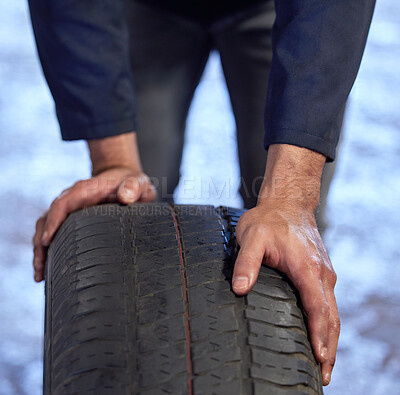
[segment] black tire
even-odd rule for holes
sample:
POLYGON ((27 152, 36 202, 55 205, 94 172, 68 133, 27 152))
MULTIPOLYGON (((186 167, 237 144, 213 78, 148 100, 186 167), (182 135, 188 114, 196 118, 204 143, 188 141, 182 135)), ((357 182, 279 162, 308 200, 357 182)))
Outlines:
POLYGON ((44 353, 44 394, 105 394, 322 394, 320 371, 312 353, 302 312, 296 293, 288 280, 276 271, 263 267, 254 289, 246 297, 237 297, 231 290, 231 279, 236 248, 234 228, 242 211, 223 207, 216 209, 211 206, 170 206, 166 204, 137 204, 126 206, 107 204, 72 213, 61 227, 49 249, 46 273, 46 307, 44 353))

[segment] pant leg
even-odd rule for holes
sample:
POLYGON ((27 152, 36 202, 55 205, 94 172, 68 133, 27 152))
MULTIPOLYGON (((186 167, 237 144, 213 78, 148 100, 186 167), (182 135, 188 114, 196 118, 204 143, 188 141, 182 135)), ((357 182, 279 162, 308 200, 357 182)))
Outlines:
POLYGON ((173 193, 179 181, 179 171, 182 155, 186 118, 194 92, 199 82, 209 55, 211 42, 210 37, 206 30, 196 23, 162 10, 133 1, 128 2, 128 20, 130 31, 131 66, 133 71, 135 91, 137 96, 138 124, 137 136, 143 169, 152 179, 157 189, 159 201, 173 202, 173 193))
POLYGON ((258 193, 260 188, 265 168, 266 158, 266 152, 263 145, 264 133, 264 111, 269 74, 272 57, 271 32, 275 17, 273 1, 267 1, 261 6, 250 9, 237 18, 232 18, 232 22, 214 28, 214 37, 215 45, 221 56, 221 61, 229 92, 232 106, 236 121, 238 150, 241 175, 240 193, 243 199, 245 208, 250 208, 256 206, 258 193))
MULTIPOLYGON (((269 1, 230 23, 215 29, 214 38, 216 46, 219 51, 229 91, 237 127, 237 137, 239 157, 242 180, 240 190, 246 209, 255 206, 265 168, 266 152, 263 147, 264 127, 264 110, 270 67, 272 58, 271 31, 275 16, 273 2, 269 1)), ((316 213, 316 218, 321 234, 325 231, 328 224, 326 213, 327 198, 331 182, 334 176, 336 162, 325 165, 321 183, 321 195, 319 208, 316 213)))

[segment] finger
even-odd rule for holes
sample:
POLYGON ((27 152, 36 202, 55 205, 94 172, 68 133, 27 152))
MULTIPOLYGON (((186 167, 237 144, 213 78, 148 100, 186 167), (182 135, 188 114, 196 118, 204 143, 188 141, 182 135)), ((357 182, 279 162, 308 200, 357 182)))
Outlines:
POLYGON ((34 279, 37 283, 38 282, 42 281, 44 278, 44 271, 46 255, 46 247, 43 246, 39 246, 34 249, 34 258, 33 262, 34 270, 34 279))
POLYGON ((232 284, 233 291, 238 295, 244 295, 248 293, 254 285, 257 279, 258 275, 265 253, 264 242, 265 244, 265 234, 263 238, 257 237, 258 231, 253 231, 249 230, 242 239, 240 249, 235 263, 232 284))
POLYGON ((101 202, 106 198, 114 193, 117 185, 114 179, 104 180, 99 177, 91 179, 79 181, 72 186, 61 193, 52 203, 48 212, 41 241, 44 246, 48 246, 53 238, 57 230, 71 212, 81 209, 87 206, 94 205, 101 202))
POLYGON ((308 265, 301 265, 302 270, 298 273, 287 273, 294 286, 298 289, 303 306, 307 316, 309 330, 311 343, 316 358, 319 363, 325 363, 328 358, 328 333, 330 312, 330 308, 322 285, 320 273, 320 265, 317 260, 311 259, 308 265), (305 267, 309 269, 304 270, 305 267))
POLYGON ((139 200, 142 194, 143 186, 143 180, 139 177, 140 178, 133 176, 129 176, 124 178, 120 184, 118 189, 117 196, 119 201, 124 204, 128 204, 133 203, 139 200))
POLYGON ((326 292, 328 302, 330 306, 330 313, 328 333, 328 357, 326 361, 322 364, 321 370, 323 385, 328 385, 331 380, 332 371, 334 367, 335 363, 337 350, 340 331, 340 320, 335 297, 332 289, 326 292))
POLYGON ((68 213, 66 203, 71 191, 69 191, 57 198, 53 201, 47 214, 46 220, 43 226, 43 231, 41 239, 41 244, 46 247, 48 246, 53 238, 55 233, 59 227, 66 218, 68 213))
POLYGON ((41 217, 36 224, 36 229, 35 234, 33 239, 34 253, 33 261, 34 273, 34 278, 36 282, 42 281, 44 277, 44 267, 46 254, 45 247, 41 244, 41 240, 45 221, 45 217, 41 217))
POLYGON ((157 191, 155 187, 150 180, 147 180, 147 181, 143 183, 142 193, 140 199, 138 199, 142 202, 152 202, 156 200, 157 196, 157 191))

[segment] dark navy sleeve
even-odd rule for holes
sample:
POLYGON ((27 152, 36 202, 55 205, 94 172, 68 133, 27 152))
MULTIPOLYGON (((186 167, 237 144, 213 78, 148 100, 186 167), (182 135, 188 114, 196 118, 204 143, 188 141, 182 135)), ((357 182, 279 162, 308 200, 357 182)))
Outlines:
POLYGON ((129 62, 129 48, 127 27, 125 23, 125 0, 29 0, 31 17, 40 58, 45 76, 55 101, 57 113, 63 140, 90 139, 107 137, 135 130, 135 99, 129 62))
POLYGON ((345 105, 360 65, 376 0, 275 0, 277 18, 273 30, 273 58, 269 83, 265 115, 265 146, 281 143, 304 147, 324 154, 329 161, 335 159, 335 150, 339 137, 345 105))

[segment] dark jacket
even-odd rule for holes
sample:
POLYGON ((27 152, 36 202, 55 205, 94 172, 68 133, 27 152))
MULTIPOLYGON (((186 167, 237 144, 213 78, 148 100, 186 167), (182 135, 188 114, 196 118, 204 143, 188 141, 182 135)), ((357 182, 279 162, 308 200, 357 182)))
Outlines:
MULTIPOLYGON (((267 96, 265 118, 265 146, 278 143, 291 144, 308 148, 324 154, 329 160, 334 159, 345 105, 359 68, 376 0, 275 0, 276 20, 273 32, 273 47, 274 53, 267 96)), ((128 33, 125 18, 125 0, 29 0, 32 21, 39 54, 45 75, 56 104, 56 111, 64 140, 103 138, 135 130, 135 98, 129 61, 128 33)))

